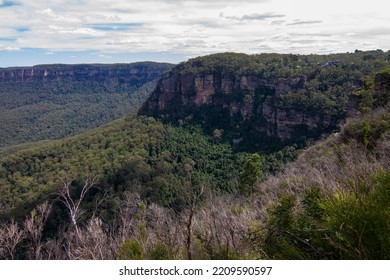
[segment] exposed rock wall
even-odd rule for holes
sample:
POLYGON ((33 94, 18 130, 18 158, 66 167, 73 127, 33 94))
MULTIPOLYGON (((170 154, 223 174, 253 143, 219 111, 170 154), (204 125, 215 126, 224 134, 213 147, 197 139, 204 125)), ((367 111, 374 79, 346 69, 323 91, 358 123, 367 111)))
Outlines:
MULTIPOLYGON (((228 114, 224 117, 229 119, 230 128, 236 127, 247 121, 251 130, 260 132, 270 136, 275 136, 283 140, 290 139, 308 131, 325 129, 335 125, 330 115, 314 114, 307 115, 301 108, 285 109, 280 104, 283 96, 303 88, 306 82, 306 76, 293 76, 286 78, 266 79, 254 74, 225 76, 213 73, 199 75, 195 74, 182 74, 179 69, 173 69, 160 79, 155 90, 142 108, 141 113, 156 116, 168 116, 172 119, 184 118, 196 111, 202 111, 202 108, 208 108, 208 114, 213 114, 213 108, 216 112, 224 109, 228 114)), ((204 116, 206 122, 213 116, 204 116)))
POLYGON ((100 64, 93 65, 89 64, 81 65, 41 65, 29 67, 0 68, 0 83, 40 82, 71 81, 105 81, 113 79, 123 82, 135 83, 139 81, 142 82, 158 79, 164 71, 169 68, 169 64, 149 63, 134 63, 130 64, 100 64))

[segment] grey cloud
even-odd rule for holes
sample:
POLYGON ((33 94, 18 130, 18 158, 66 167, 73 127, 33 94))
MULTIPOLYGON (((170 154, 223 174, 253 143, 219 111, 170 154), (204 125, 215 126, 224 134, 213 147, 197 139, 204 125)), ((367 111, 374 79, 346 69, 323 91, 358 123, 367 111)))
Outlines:
POLYGON ((315 24, 322 23, 322 21, 320 20, 316 20, 304 21, 298 20, 292 23, 288 24, 289 26, 298 25, 311 24, 315 24))
POLYGON ((256 49, 253 49, 255 50, 257 49, 263 51, 271 51, 274 49, 269 45, 265 44, 261 44, 259 45, 258 45, 256 49))
POLYGON ((241 17, 233 16, 226 16, 222 13, 221 12, 220 16, 226 18, 226 19, 242 21, 259 21, 268 19, 279 18, 285 17, 285 15, 279 14, 269 13, 265 13, 261 14, 255 13, 247 15, 239 16, 241 17))
POLYGON ((373 28, 365 29, 360 29, 353 34, 348 35, 352 37, 371 36, 385 36, 390 34, 390 27, 377 27, 379 28, 371 29, 373 28))
POLYGON ((285 17, 285 15, 274 14, 272 13, 269 13, 265 14, 257 14, 245 15, 241 17, 241 20, 263 20, 271 18, 278 18, 285 17))
POLYGON ((114 12, 126 14, 135 14, 140 12, 143 10, 131 8, 114 8, 112 11, 114 12))
POLYGON ((203 48, 207 46, 206 42, 203 40, 198 40, 188 39, 183 42, 179 42, 177 43, 177 47, 182 48, 180 47, 191 48, 203 48))
POLYGON ((275 20, 277 21, 273 21, 272 20, 271 25, 280 25, 286 22, 285 20, 275 20))
POLYGON ((292 43, 296 43, 307 44, 311 44, 317 42, 318 42, 318 40, 310 39, 300 39, 302 40, 298 39, 299 40, 294 39, 296 40, 291 40, 292 43))
POLYGON ((215 21, 216 20, 200 19, 184 19, 180 20, 180 23, 184 25, 196 25, 201 26, 207 28, 226 28, 226 26, 215 21))
POLYGON ((142 42, 137 41, 133 40, 112 40, 104 43, 105 45, 110 46, 125 46, 140 47, 144 45, 144 43, 142 42))
POLYGON ((312 39, 297 39, 290 41, 293 43, 295 43, 310 44, 318 42, 323 43, 336 43, 340 41, 338 40, 320 39, 316 39, 314 38, 312 39))
POLYGON ((290 33, 291 36, 303 36, 308 37, 306 36, 317 37, 330 37, 334 36, 332 34, 324 33, 290 33))

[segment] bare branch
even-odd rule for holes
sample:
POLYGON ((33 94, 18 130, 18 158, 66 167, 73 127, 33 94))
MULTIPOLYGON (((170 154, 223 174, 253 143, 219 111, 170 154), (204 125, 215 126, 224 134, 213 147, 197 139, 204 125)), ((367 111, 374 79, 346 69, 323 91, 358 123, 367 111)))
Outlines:
POLYGON ((43 230, 47 219, 52 209, 51 205, 47 201, 40 205, 30 213, 30 217, 25 220, 23 224, 26 233, 26 237, 30 240, 31 244, 30 251, 29 255, 30 259, 42 259, 41 253, 42 245, 41 239, 43 230))
POLYGON ((0 252, 0 256, 5 259, 12 259, 12 260, 16 258, 16 249, 19 243, 22 242, 25 237, 25 234, 23 230, 19 228, 19 225, 13 219, 9 224, 5 224, 1 225, 0 232, 0 248, 1 246, 0 252))
POLYGON ((77 239, 81 239, 81 237, 78 225, 78 220, 82 212, 80 207, 83 200, 88 191, 93 187, 94 187, 98 180, 97 176, 93 177, 87 177, 78 199, 73 199, 70 194, 70 186, 74 179, 68 180, 61 178, 59 179, 62 183, 62 188, 58 194, 58 198, 66 207, 69 213, 70 219, 71 219, 71 223, 75 230, 77 239))

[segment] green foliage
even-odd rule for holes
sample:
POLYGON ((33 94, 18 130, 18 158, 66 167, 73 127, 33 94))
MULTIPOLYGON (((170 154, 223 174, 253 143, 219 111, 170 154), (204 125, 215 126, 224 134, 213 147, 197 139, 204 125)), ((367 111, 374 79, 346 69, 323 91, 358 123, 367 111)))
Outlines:
POLYGON ((265 173, 267 172, 272 174, 276 174, 278 172, 282 171, 286 164, 295 160, 296 160, 299 154, 302 150, 297 147, 297 145, 292 145, 294 146, 287 146, 282 149, 275 152, 264 155, 263 165, 263 169, 265 173))
POLYGON ((323 197, 319 188, 314 187, 306 191, 305 193, 302 201, 303 205, 304 213, 307 218, 314 220, 321 220, 324 214, 324 209, 319 205, 320 201, 323 197))
POLYGON ((280 199, 279 204, 270 210, 270 224, 280 230, 286 231, 291 229, 293 222, 293 210, 295 205, 293 197, 289 196, 282 196, 280 199))
POLYGON ((222 246, 219 248, 214 248, 215 252, 213 254, 211 259, 216 260, 237 260, 242 259, 234 250, 228 249, 230 248, 226 246, 222 246))
POLYGON ((366 148, 371 149, 375 147, 377 142, 390 130, 390 114, 385 110, 368 115, 363 121, 358 119, 350 121, 343 129, 342 134, 345 140, 355 140, 363 144, 366 148))
POLYGON ((161 243, 156 243, 158 244, 154 245, 150 253, 150 259, 155 260, 167 260, 171 259, 170 253, 169 250, 166 245, 165 245, 161 243))
POLYGON ((256 184, 261 180, 263 173, 263 165, 261 156, 259 154, 255 153, 256 154, 252 154, 246 163, 243 171, 240 175, 240 193, 252 193, 255 185, 256 184))
MULTIPOLYGON (((0 97, 1 101, 0 107, 0 147, 47 139, 57 139, 76 134, 122 117, 140 107, 155 87, 158 75, 153 75, 137 77, 131 80, 121 72, 124 68, 134 67, 146 71, 162 72, 172 66, 167 64, 143 63, 137 63, 126 65, 114 65, 100 66, 112 72, 118 71, 115 76, 107 72, 103 77, 86 77, 53 81, 45 81, 1 82, 0 91, 0 97)), ((77 72, 77 66, 64 66, 59 71, 77 72)), ((50 68, 55 66, 46 66, 50 68)))
POLYGON ((223 130, 221 129, 215 129, 213 132, 213 137, 215 141, 217 141, 221 140, 221 138, 223 134, 223 130))
POLYGON ((323 207, 326 214, 324 224, 329 230, 329 241, 334 248, 335 253, 344 259, 390 259, 390 172, 381 172, 374 174, 369 182, 355 182, 361 186, 357 186, 352 181, 348 192, 338 192, 323 203, 323 207))
POLYGON ((346 95, 342 91, 345 89, 337 89, 341 92, 333 93, 328 93, 338 95, 340 96, 332 96, 331 98, 322 92, 317 90, 316 92, 309 88, 307 89, 285 95, 282 100, 282 107, 293 110, 299 108, 305 113, 309 116, 319 114, 317 113, 328 114, 339 118, 344 115, 347 109, 347 103, 346 95))
POLYGON ((263 242, 261 246, 270 258, 285 259, 331 258, 336 259, 389 259, 390 253, 390 172, 380 171, 379 173, 373 174, 369 180, 350 181, 345 188, 326 195, 320 192, 319 188, 312 188, 305 193, 302 208, 297 207, 294 197, 282 196, 277 205, 270 209, 270 215, 265 236, 257 235, 263 242))
POLYGON ((263 242, 260 246, 265 252, 267 256, 273 259, 301 259, 303 258, 301 250, 297 244, 297 239, 290 237, 294 236, 292 232, 297 220, 294 215, 295 202, 293 196, 282 196, 277 205, 275 205, 269 209, 269 222, 267 230, 264 236, 260 235, 263 242))
MULTIPOLYGON (((164 109, 154 108, 150 114, 173 123, 198 123, 207 134, 215 136, 216 141, 232 142, 235 138, 243 140, 235 146, 236 150, 254 153, 259 152, 265 153, 274 152, 294 144, 302 146, 308 141, 319 138, 323 134, 337 130, 340 123, 345 119, 354 99, 361 99, 361 109, 367 111, 376 103, 369 88, 374 81, 367 77, 390 65, 387 51, 362 52, 326 55, 261 54, 251 55, 228 53, 215 54, 191 59, 174 67, 171 73, 179 80, 191 81, 191 79, 202 78, 212 75, 214 92, 212 102, 198 106, 196 105, 187 106, 183 102, 183 95, 175 94, 165 105, 164 109), (279 123, 290 119, 292 124, 288 123, 285 130, 280 130, 279 123), (280 139, 286 130, 291 139, 280 139), (232 89, 226 89, 226 83, 232 85, 232 89), (219 138, 221 129, 224 133, 219 138)), ((187 92, 185 98, 192 100, 191 92, 187 92)))
POLYGON ((59 141, 47 142, 30 147, 24 148, 0 159, 0 204, 1 212, 7 213, 12 209, 20 214, 29 211, 29 203, 33 204, 54 193, 59 189, 61 183, 58 178, 62 176, 64 172, 80 181, 87 176, 99 175, 99 189, 103 192, 110 189, 119 194, 126 190, 139 192, 144 199, 177 209, 182 209, 186 204, 186 194, 183 190, 183 186, 198 186, 202 185, 210 188, 217 193, 224 193, 235 192, 238 188, 240 172, 245 161, 246 155, 234 153, 229 145, 222 143, 215 143, 212 138, 204 135, 198 127, 174 127, 170 125, 164 125, 152 118, 131 116, 126 119, 121 119, 100 128, 79 135, 59 141))
POLYGON ((374 98, 372 92, 372 90, 362 90, 358 92, 360 98, 359 109, 364 113, 370 112, 373 107, 374 103, 374 98))
POLYGON ((388 52, 378 51, 370 51, 366 52, 348 53, 325 55, 301 55, 287 54, 265 53, 253 55, 249 55, 238 53, 224 53, 209 55, 191 59, 187 62, 177 65, 181 70, 181 74, 185 75, 190 73, 200 75, 215 73, 225 76, 240 74, 255 74, 266 78, 279 77, 288 77, 292 75, 319 75, 319 87, 322 88, 332 85, 341 84, 347 80, 359 79, 370 73, 379 71, 388 65, 387 60, 388 52), (372 59, 367 60, 368 54, 372 59))
MULTIPOLYGON (((359 174, 349 180, 340 180, 326 191, 316 184, 324 179, 322 187, 326 186, 326 172, 332 172, 332 166, 327 166, 317 157, 307 159, 299 168, 303 170, 311 163, 318 161, 319 181, 307 177, 305 172, 293 177, 284 178, 287 194, 267 182, 258 194, 255 189, 267 172, 276 173, 283 170, 285 164, 296 159, 301 147, 293 142, 306 140, 301 138, 292 139, 290 143, 268 138, 264 132, 251 129, 253 124, 259 128, 265 120, 256 118, 245 119, 235 114, 233 125, 228 111, 209 106, 182 118, 179 126, 163 122, 152 117, 131 115, 90 131, 66 139, 12 147, 0 151, 0 215, 5 218, 19 218, 48 198, 54 201, 61 184, 59 179, 66 175, 75 178, 72 189, 77 194, 85 177, 98 175, 97 187, 87 194, 83 207, 89 214, 95 214, 108 224, 100 234, 111 234, 119 229, 114 227, 111 233, 109 227, 119 219, 118 212, 125 213, 131 222, 131 228, 121 240, 125 240, 116 253, 117 259, 169 259, 184 255, 186 230, 183 222, 195 197, 202 201, 194 207, 193 251, 197 258, 236 259, 253 256, 277 259, 390 259, 390 202, 390 173, 385 169, 368 177, 359 174), (176 228, 163 234, 152 231, 157 227, 147 208, 155 202, 175 212, 171 217, 163 211, 156 211, 176 228), (234 194, 234 202, 230 201, 214 212, 221 216, 210 215, 199 194, 204 191, 206 196, 234 194), (142 197, 124 211, 122 197, 129 193, 142 197), (256 207, 276 195, 281 198, 266 211, 256 207), (239 139, 243 136, 243 141, 235 145, 230 144, 230 139, 239 139), (263 212, 269 215, 260 221, 256 220, 263 212), (169 238, 173 232, 180 241, 169 238), (214 234, 211 242, 208 225, 214 234), (258 154, 258 150, 274 152, 258 154), (236 195, 251 193, 251 197, 236 195), (250 151, 254 154, 247 154, 239 151, 250 151), (200 229, 207 231, 202 236, 200 229)), ((233 94, 233 102, 256 103, 259 109, 262 101, 267 100, 284 110, 299 110, 305 117, 321 113, 336 119, 343 118, 348 97, 344 90, 352 87, 373 70, 384 66, 381 59, 384 54, 379 52, 364 53, 327 56, 307 56, 270 54, 255 56, 225 54, 196 59, 182 65, 184 74, 194 71, 201 75, 211 72, 223 75, 238 73, 250 73, 269 78, 308 75, 304 89, 295 88, 278 100, 272 98, 274 92, 259 88, 253 93, 233 94), (336 61, 342 59, 342 63, 325 65, 328 60, 336 61)), ((348 143, 359 142, 357 153, 363 151, 375 156, 386 152, 388 145, 382 141, 389 136, 390 120, 387 108, 371 108, 371 92, 362 93, 364 107, 369 107, 371 112, 348 122, 341 134, 342 141, 332 143, 340 153, 348 143), (378 145, 384 151, 375 151, 378 145)), ((67 218, 60 206, 54 202, 53 214, 49 219, 45 234, 54 236, 63 225, 67 218)), ((325 148, 314 152, 324 158, 333 153, 325 148)), ((302 136, 314 137, 314 132, 300 126, 302 136)), ((343 162, 336 167, 349 169, 348 163, 343 162)), ((162 232, 167 225, 163 223, 158 227, 162 232)), ((350 177, 340 171, 340 177, 350 177)))
POLYGON ((139 242, 134 240, 128 240, 128 241, 122 244, 117 254, 117 259, 122 260, 144 260, 145 258, 144 254, 143 249, 139 242))

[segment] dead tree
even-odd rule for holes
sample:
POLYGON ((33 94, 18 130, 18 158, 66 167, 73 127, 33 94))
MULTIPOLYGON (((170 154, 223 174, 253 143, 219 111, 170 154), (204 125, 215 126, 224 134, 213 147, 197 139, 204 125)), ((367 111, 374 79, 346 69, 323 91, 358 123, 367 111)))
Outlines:
POLYGON ((3 259, 10 259, 12 260, 16 258, 16 251, 18 244, 19 244, 24 240, 25 236, 24 232, 14 220, 13 220, 8 224, 1 224, 0 227, 0 258, 3 259))
POLYGON ((175 218, 177 217, 172 214, 176 213, 170 209, 160 206, 156 204, 151 204, 148 208, 148 218, 149 222, 148 235, 154 244, 164 244, 168 249, 168 259, 175 259, 179 254, 185 243, 184 237, 184 233, 180 225, 180 221, 175 218))
POLYGON ((61 178, 60 179, 62 183, 62 188, 58 194, 58 198, 66 207, 68 211, 70 218, 71 224, 75 231, 77 239, 80 240, 81 236, 80 231, 78 225, 78 221, 82 213, 81 204, 87 192, 93 187, 94 187, 99 177, 95 176, 96 177, 88 177, 85 181, 84 185, 78 198, 79 199, 73 199, 70 193, 70 189, 71 183, 75 180, 73 179, 68 180, 61 178))
POLYGON ((187 256, 189 260, 192 260, 192 254, 191 250, 192 242, 192 235, 193 220, 195 213, 195 208, 199 201, 202 195, 204 190, 203 186, 202 186, 197 194, 194 190, 193 188, 192 191, 188 194, 191 196, 189 201, 188 216, 185 222, 187 233, 186 240, 186 244, 187 256))
POLYGON ((29 217, 25 220, 23 224, 27 239, 29 239, 31 243, 30 251, 29 256, 30 259, 35 259, 37 260, 42 258, 41 251, 42 247, 42 243, 41 239, 43 230, 47 219, 51 211, 51 205, 46 201, 31 212, 29 217))

